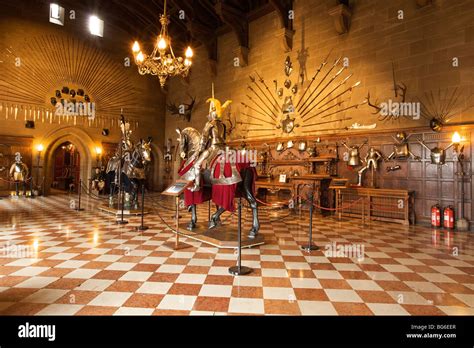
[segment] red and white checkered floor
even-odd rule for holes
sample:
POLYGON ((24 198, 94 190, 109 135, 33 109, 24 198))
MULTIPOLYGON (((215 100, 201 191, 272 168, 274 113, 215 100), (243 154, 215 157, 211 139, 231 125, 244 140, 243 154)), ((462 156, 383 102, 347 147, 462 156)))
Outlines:
MULTIPOLYGON (((228 267, 236 264, 234 250, 219 249, 183 237, 192 248, 175 251, 165 248, 162 243, 173 240, 174 235, 155 212, 145 217, 146 224, 152 228, 144 232, 132 231, 133 226, 138 226, 140 217, 127 218, 131 223, 124 226, 116 225, 114 217, 95 208, 95 201, 84 199, 85 211, 79 212, 70 209, 70 200, 73 196, 59 195, 33 199, 0 199, 0 315, 261 315, 268 314, 291 315, 474 315, 474 233, 436 232, 426 227, 373 222, 364 226, 358 219, 339 220, 314 215, 314 242, 322 249, 309 254, 300 250, 300 245, 307 243, 308 222, 307 213, 288 215, 288 211, 274 212, 262 208, 260 212, 261 230, 267 244, 256 248, 243 250, 243 264, 255 270, 250 275, 234 277, 228 273, 228 267)), ((157 207, 158 211, 168 224, 174 225, 172 204, 166 203, 169 210, 157 207)), ((250 213, 244 209, 245 231, 249 229, 250 213)), ((200 212, 200 217, 208 217, 205 205, 200 212)), ((188 212, 182 211, 183 221, 188 219, 188 212)), ((233 216, 227 223, 237 224, 233 216)))

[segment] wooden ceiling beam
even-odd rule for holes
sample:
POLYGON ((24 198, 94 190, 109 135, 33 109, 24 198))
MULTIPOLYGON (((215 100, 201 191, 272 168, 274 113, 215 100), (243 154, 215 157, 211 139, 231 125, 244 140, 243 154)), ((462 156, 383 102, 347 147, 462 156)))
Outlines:
POLYGON ((285 52, 291 51, 293 47, 293 39, 295 32, 293 29, 293 21, 294 17, 293 8, 293 0, 269 0, 269 2, 277 12, 280 22, 280 28, 276 31, 275 35, 279 38, 283 48, 285 52))
POLYGON ((236 60, 235 62, 238 66, 243 67, 248 66, 249 37, 249 27, 245 12, 237 8, 232 6, 230 0, 218 0, 214 7, 222 21, 231 27, 238 40, 238 47, 234 51, 236 60))

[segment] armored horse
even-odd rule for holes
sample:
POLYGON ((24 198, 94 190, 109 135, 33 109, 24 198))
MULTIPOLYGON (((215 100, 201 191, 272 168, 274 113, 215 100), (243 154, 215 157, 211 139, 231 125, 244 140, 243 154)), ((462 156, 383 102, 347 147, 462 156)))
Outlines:
POLYGON ((137 144, 133 145, 130 150, 123 151, 121 159, 118 153, 111 157, 107 164, 106 173, 107 180, 110 184, 109 204, 113 205, 113 198, 118 188, 119 176, 119 172, 121 167, 120 180, 124 188, 124 191, 130 195, 130 205, 137 210, 138 206, 138 192, 140 187, 145 184, 145 174, 147 165, 151 160, 151 143, 152 139, 148 138, 147 142, 141 139, 137 144))
POLYGON ((193 191, 188 188, 185 192, 185 203, 192 216, 187 229, 191 230, 196 227, 197 218, 196 205, 211 199, 219 208, 211 217, 209 224, 210 229, 214 228, 221 224, 220 216, 226 211, 235 211, 234 197, 242 197, 248 202, 252 212, 252 225, 248 237, 254 239, 257 235, 260 227, 258 216, 257 202, 255 198, 255 182, 257 175, 255 168, 248 160, 241 160, 245 157, 242 152, 228 147, 203 168, 200 178, 193 169, 199 157, 201 137, 200 132, 190 126, 182 130, 177 129, 179 145, 178 149, 182 162, 181 167, 178 173, 183 180, 194 181, 199 178, 201 182, 197 190, 193 191), (229 157, 225 154, 235 154, 229 157))

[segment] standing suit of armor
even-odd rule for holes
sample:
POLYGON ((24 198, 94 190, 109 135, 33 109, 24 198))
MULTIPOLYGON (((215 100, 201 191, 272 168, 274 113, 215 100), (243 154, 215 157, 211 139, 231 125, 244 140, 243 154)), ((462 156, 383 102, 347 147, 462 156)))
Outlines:
POLYGON ((29 170, 26 164, 21 161, 21 157, 17 157, 15 161, 11 166, 9 172, 10 177, 14 182, 15 180, 15 188, 16 194, 18 197, 19 193, 19 182, 23 183, 23 194, 26 195, 26 182, 29 172, 29 170))

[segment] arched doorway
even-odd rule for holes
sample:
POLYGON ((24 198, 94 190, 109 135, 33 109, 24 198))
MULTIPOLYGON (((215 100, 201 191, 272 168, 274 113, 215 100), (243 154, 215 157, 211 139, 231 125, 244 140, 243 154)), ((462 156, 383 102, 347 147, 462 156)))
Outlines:
POLYGON ((48 194, 53 183, 54 169, 55 165, 54 158, 57 149, 62 147, 63 144, 68 142, 74 144, 75 150, 79 155, 79 164, 80 175, 77 177, 82 180, 83 185, 89 182, 93 169, 93 159, 95 165, 95 155, 92 155, 96 146, 99 146, 99 143, 94 142, 90 135, 79 127, 74 127, 66 126, 52 131, 43 138, 36 142, 44 144, 45 148, 42 165, 43 169, 42 174, 45 178, 45 188, 48 194))
POLYGON ((80 155, 73 143, 66 141, 57 147, 53 154, 53 166, 51 182, 52 182, 51 187, 62 191, 77 192, 79 186, 80 170, 80 155))

